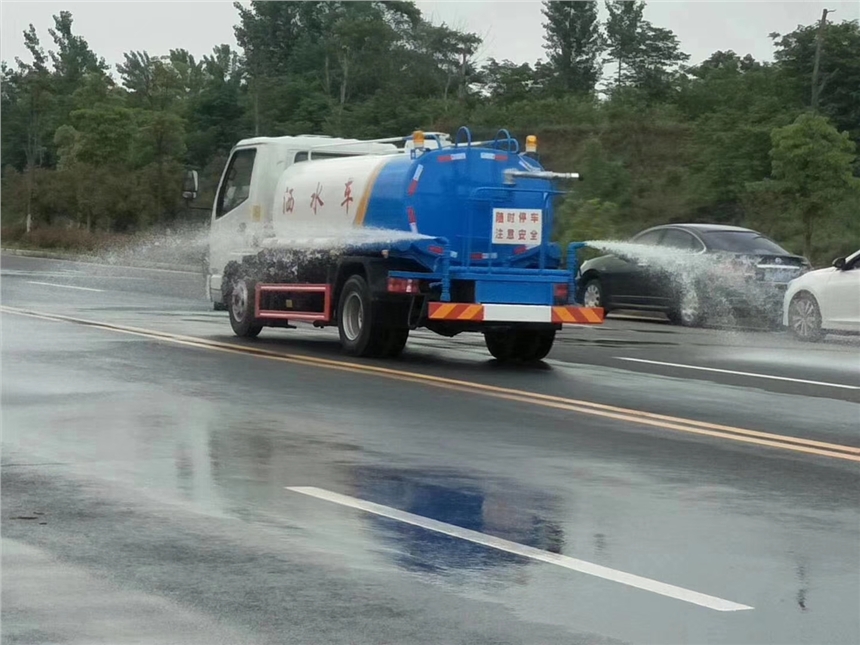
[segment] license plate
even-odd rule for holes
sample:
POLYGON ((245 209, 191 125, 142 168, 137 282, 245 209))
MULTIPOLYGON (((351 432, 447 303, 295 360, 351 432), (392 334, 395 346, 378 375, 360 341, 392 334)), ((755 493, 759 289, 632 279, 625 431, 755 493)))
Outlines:
POLYGON ((791 281, 799 273, 794 269, 777 269, 775 270, 769 270, 765 275, 766 281, 780 283, 786 283, 791 281))

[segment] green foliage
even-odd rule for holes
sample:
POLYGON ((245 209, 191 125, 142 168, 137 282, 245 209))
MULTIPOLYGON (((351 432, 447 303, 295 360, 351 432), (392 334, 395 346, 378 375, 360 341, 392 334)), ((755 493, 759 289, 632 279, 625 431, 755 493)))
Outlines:
POLYGON ((617 239, 620 235, 619 221, 621 212, 617 204, 596 198, 587 200, 569 199, 565 201, 556 213, 557 223, 556 238, 563 247, 572 242, 577 241, 606 240, 617 239))
POLYGON ((852 171, 856 147, 846 132, 840 133, 823 117, 805 111, 790 125, 772 131, 772 179, 752 185, 751 190, 774 194, 792 220, 793 227, 801 232, 803 239, 803 250, 806 255, 812 255, 815 231, 823 224, 833 224, 842 205, 848 202, 856 203, 860 190, 860 179, 854 177, 852 171))
POLYGON ((561 93, 573 92, 588 93, 594 91, 601 74, 599 58, 603 48, 598 19, 597 1, 551 0, 544 0, 542 13, 546 20, 544 24, 546 47, 552 69, 552 85, 561 93))
POLYGON ((679 76, 676 72, 677 65, 689 59, 689 55, 682 52, 677 38, 671 30, 654 26, 644 18, 645 1, 640 0, 605 0, 609 16, 606 25, 606 38, 609 61, 614 62, 615 72, 611 85, 614 89, 625 88, 634 88, 652 100, 666 100, 670 95, 679 76))
POLYGON ((128 51, 112 73, 75 30, 71 14, 63 11, 52 20, 50 51, 45 51, 32 24, 22 35, 30 60, 2 64, 0 87, 3 225, 20 226, 29 211, 35 226, 68 227, 72 230, 131 232, 186 217, 179 190, 183 167, 195 167, 200 175, 200 205, 211 203, 229 151, 238 140, 255 135, 324 134, 371 138, 403 135, 417 128, 452 132, 467 123, 477 139, 491 139, 504 127, 523 140, 528 133, 538 135, 540 160, 547 168, 584 174, 557 207, 556 233, 560 240, 629 236, 647 226, 668 221, 728 222, 755 227, 820 263, 847 252, 860 236, 860 202, 850 170, 860 175, 860 166, 846 139, 860 140, 860 30, 856 21, 827 24, 823 31, 818 116, 809 115, 817 17, 789 34, 775 36, 775 62, 766 64, 730 51, 718 51, 695 67, 681 68, 687 58, 673 33, 644 19, 644 1, 605 0, 609 19, 599 24, 595 2, 544 2, 546 61, 480 60, 482 41, 477 35, 426 20, 413 2, 252 1, 237 6, 236 44, 220 44, 199 60, 181 47, 158 53, 128 51), (605 80, 597 73, 604 62, 611 62, 605 80))
MULTIPOLYGON (((860 21, 854 20, 828 24, 824 27, 821 50, 819 110, 828 117, 840 131, 847 131, 855 142, 860 142, 860 97, 857 92, 860 87, 860 21)), ((805 106, 810 106, 812 91, 812 80, 815 52, 815 38, 819 25, 815 23, 798 29, 787 35, 772 34, 776 41, 775 59, 785 72, 795 96, 795 100, 805 106)))

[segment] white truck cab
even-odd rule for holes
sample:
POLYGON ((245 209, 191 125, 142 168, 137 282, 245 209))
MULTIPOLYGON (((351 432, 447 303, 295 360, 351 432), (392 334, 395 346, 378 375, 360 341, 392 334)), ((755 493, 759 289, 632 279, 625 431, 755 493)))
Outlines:
POLYGON ((217 309, 223 309, 222 280, 224 268, 230 260, 236 260, 259 249, 261 240, 271 235, 275 190, 280 176, 287 168, 297 163, 329 158, 363 155, 397 154, 408 148, 399 148, 388 140, 363 141, 355 139, 334 138, 318 135, 259 137, 242 140, 232 150, 219 184, 211 214, 206 283, 207 296, 217 309))

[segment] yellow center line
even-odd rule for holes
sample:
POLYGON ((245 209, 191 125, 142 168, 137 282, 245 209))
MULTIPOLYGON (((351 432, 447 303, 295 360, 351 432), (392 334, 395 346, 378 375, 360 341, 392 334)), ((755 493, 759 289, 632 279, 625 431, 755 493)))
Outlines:
POLYGON ((481 394, 488 397, 584 414, 659 428, 765 446, 856 462, 860 463, 860 447, 837 444, 722 425, 580 400, 389 368, 305 355, 285 353, 167 332, 89 320, 0 305, 0 311, 33 317, 56 322, 70 322, 116 332, 130 334, 190 347, 220 351, 233 354, 249 355, 306 366, 327 368, 345 372, 371 374, 406 382, 418 383, 448 390, 481 394))

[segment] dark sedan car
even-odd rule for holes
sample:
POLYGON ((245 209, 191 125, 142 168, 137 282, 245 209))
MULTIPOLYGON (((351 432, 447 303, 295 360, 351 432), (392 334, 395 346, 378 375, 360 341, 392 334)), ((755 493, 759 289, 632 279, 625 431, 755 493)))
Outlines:
POLYGON ((603 249, 612 253, 584 262, 581 267, 579 300, 587 306, 601 306, 608 312, 614 309, 658 311, 664 313, 675 323, 694 326, 723 313, 756 315, 774 326, 779 324, 783 293, 788 282, 808 270, 810 266, 806 259, 788 252, 772 240, 753 230, 734 226, 699 224, 671 224, 653 227, 639 233, 627 243, 607 244, 603 249))

